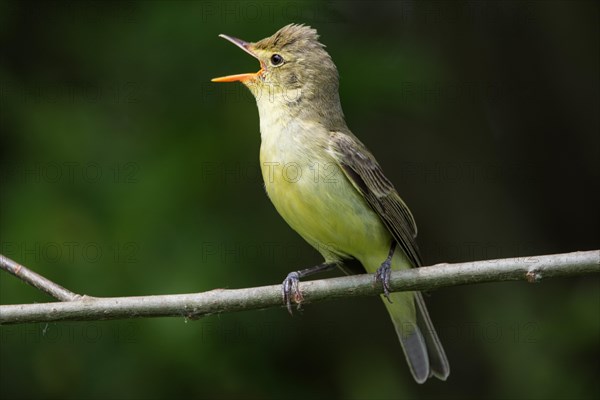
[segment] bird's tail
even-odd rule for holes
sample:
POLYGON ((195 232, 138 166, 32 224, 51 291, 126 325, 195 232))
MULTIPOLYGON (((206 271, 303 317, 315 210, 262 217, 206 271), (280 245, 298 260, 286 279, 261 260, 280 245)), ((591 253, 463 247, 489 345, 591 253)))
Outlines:
POLYGON ((450 372, 449 364, 444 351, 428 313, 422 296, 420 292, 397 292, 390 294, 391 303, 384 298, 384 302, 393 322, 413 377, 419 383, 424 383, 431 375, 442 380, 446 380, 450 372))

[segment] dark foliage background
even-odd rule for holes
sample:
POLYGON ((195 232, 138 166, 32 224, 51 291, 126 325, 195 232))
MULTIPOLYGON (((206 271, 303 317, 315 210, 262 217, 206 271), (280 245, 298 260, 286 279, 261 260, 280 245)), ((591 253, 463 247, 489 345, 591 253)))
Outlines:
MULTIPOLYGON (((0 3, 1 252, 77 292, 98 296, 166 294, 279 283, 289 271, 320 262, 319 255, 282 222, 264 193, 258 167, 258 115, 252 96, 240 85, 210 84, 211 77, 256 70, 258 63, 216 35, 224 33, 255 41, 290 22, 303 22, 318 29, 341 73, 341 98, 350 128, 368 145, 415 214, 420 228, 419 241, 427 264, 519 256, 530 263, 528 256, 599 248, 599 60, 598 3, 590 1, 395 2, 151 1, 7 1, 0 3)), ((538 284, 507 283, 451 288, 431 293, 427 302, 453 367, 449 381, 416 385, 409 375, 390 321, 378 298, 356 299, 308 307, 291 319, 283 309, 214 316, 197 321, 174 319, 11 326, 0 327, 0 395, 4 398, 96 399, 197 397, 202 398, 595 398, 599 393, 599 280, 591 277, 538 284)), ((5 274, 0 274, 0 304, 46 302, 48 298, 5 274)))

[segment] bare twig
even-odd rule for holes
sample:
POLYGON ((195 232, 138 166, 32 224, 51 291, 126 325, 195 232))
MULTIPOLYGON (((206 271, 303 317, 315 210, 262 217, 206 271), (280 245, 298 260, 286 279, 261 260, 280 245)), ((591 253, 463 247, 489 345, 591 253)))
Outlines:
MULTIPOLYGON (((0 324, 10 324, 39 322, 96 320, 144 317, 176 316, 194 318, 211 314, 283 306, 280 285, 253 288, 224 290, 218 289, 201 293, 172 295, 111 298, 88 298, 58 303, 11 305, 0 306, 0 324)), ((430 290, 442 287, 476 283, 521 280, 537 282, 543 279, 600 273, 600 250, 561 254, 492 260, 453 264, 440 264, 429 267, 392 272, 390 285, 391 291, 430 290)), ((302 282, 300 286, 305 303, 312 303, 339 298, 381 294, 381 285, 374 285, 374 275, 356 275, 330 279, 302 282)))
POLYGON ((34 287, 61 301, 73 301, 83 297, 72 292, 34 272, 22 265, 0 254, 0 269, 4 270, 34 287))

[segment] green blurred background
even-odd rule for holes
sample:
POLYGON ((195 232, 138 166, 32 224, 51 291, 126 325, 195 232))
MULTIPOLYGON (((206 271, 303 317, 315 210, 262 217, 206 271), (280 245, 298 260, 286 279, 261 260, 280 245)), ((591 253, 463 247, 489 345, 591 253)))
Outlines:
MULTIPOLYGON (((316 27, 340 71, 342 102, 350 128, 369 146, 412 210, 420 227, 419 241, 426 264, 556 253, 599 248, 599 42, 597 2, 556 1, 552 2, 231 1, 9 2, 0 2, 1 253, 80 293, 101 296, 169 294, 280 283, 289 271, 321 262, 319 256, 281 220, 265 195, 258 169, 259 131, 255 101, 241 84, 211 84, 211 77, 258 70, 256 61, 216 35, 225 33, 248 40, 259 40, 292 21, 316 27)), ((0 328, 0 397, 10 398, 115 399, 126 398, 388 398, 595 398, 599 393, 600 290, 598 277, 549 281, 534 285, 518 282, 447 288, 429 294, 426 299, 453 368, 448 382, 431 381, 421 387, 412 381, 392 326, 378 298, 362 298, 309 306, 292 318, 282 309, 226 314, 189 322, 182 318, 5 326, 0 328)), ((0 272, 0 304, 47 302, 47 296, 0 272)))

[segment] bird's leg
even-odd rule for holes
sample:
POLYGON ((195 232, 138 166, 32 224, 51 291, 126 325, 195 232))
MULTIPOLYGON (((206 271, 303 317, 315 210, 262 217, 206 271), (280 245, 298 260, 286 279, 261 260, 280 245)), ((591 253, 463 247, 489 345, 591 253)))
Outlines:
POLYGON ((392 302, 389 296, 390 292, 390 288, 389 286, 390 282, 391 268, 391 261, 397 245, 396 241, 392 239, 392 241, 388 255, 386 259, 380 266, 377 270, 375 278, 377 282, 381 282, 384 290, 384 295, 391 304, 392 302))
POLYGON ((291 303, 293 298, 294 302, 298 304, 298 308, 303 299, 302 295, 298 287, 299 279, 321 272, 335 268, 339 264, 334 262, 325 262, 323 263, 312 267, 289 273, 283 282, 282 287, 283 300, 287 307, 289 313, 292 314, 292 308, 291 303))

